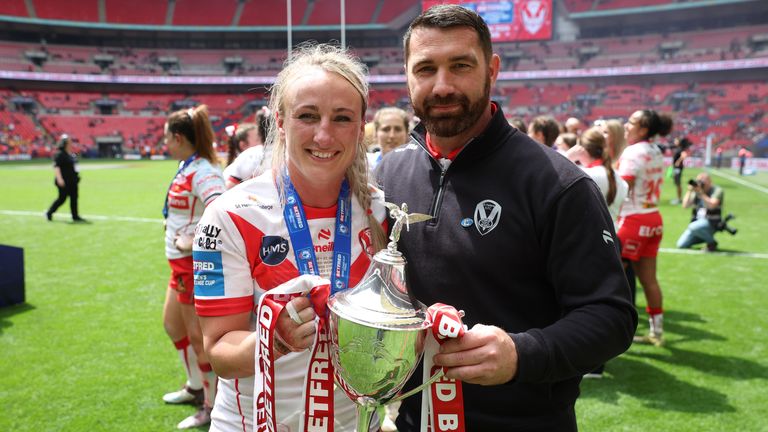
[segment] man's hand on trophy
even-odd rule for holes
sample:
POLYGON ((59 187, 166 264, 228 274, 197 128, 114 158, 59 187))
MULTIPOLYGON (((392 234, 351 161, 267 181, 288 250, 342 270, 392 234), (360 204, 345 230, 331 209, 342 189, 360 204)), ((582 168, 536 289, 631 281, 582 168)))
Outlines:
POLYGON ((296 352, 305 350, 313 345, 315 333, 315 313, 309 299, 305 296, 300 296, 291 300, 281 312, 278 317, 277 325, 275 335, 275 347, 277 351, 286 354, 285 349, 296 352))
POLYGON ((509 335, 498 327, 476 324, 460 338, 450 339, 443 343, 440 348, 439 353, 434 356, 435 366, 444 366, 447 378, 456 379, 470 383, 484 385, 496 385, 505 383, 511 380, 517 372, 518 358, 515 344, 509 335))

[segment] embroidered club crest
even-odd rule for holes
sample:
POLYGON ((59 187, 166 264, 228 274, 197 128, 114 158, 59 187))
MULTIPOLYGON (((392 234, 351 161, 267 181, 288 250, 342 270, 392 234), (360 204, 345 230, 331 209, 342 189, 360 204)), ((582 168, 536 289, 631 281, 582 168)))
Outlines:
POLYGON ((533 0, 523 4, 521 16, 523 25, 526 31, 530 34, 535 34, 542 28, 548 13, 545 3, 537 0, 533 0))
POLYGON ((502 208, 498 203, 492 200, 484 200, 477 204, 474 214, 474 220, 476 228, 481 235, 485 235, 492 231, 498 224, 502 208))

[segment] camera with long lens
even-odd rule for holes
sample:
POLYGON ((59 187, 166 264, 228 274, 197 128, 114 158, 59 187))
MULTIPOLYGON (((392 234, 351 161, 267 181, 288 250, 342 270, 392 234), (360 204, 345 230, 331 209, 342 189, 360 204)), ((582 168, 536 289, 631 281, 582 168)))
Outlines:
POLYGON ((725 218, 718 222, 715 228, 717 232, 722 231, 726 231, 731 235, 735 235, 738 230, 729 226, 728 222, 736 217, 733 214, 729 213, 725 218))
POLYGON ((688 182, 689 185, 695 188, 696 187, 701 187, 703 186, 703 182, 695 179, 690 179, 688 182))

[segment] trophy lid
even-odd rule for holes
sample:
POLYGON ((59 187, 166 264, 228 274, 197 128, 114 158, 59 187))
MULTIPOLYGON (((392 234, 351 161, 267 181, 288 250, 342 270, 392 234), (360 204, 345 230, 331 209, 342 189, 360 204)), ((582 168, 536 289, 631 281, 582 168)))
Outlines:
POLYGON ((331 297, 328 304, 330 310, 344 318, 367 326, 395 330, 415 330, 425 328, 425 306, 410 295, 405 283, 404 265, 405 261, 400 252, 384 249, 375 255, 371 266, 362 281, 353 288, 338 293, 331 297))
POLYGON ((406 203, 401 207, 385 202, 390 211, 390 215, 395 221, 392 228, 388 247, 376 253, 368 270, 360 283, 351 289, 337 293, 329 299, 328 306, 332 312, 342 317, 364 325, 385 329, 406 330, 424 329, 426 325, 426 307, 412 296, 406 285, 405 269, 406 261, 401 252, 396 249, 403 225, 407 228, 409 224, 429 220, 430 216, 416 213, 408 214, 406 203))

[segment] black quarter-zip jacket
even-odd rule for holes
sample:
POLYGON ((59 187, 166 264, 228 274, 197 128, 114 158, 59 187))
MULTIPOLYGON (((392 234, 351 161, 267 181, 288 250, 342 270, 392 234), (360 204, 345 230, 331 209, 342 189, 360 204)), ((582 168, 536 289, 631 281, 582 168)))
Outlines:
MULTIPOLYGON (((408 286, 417 299, 428 305, 439 301, 465 311, 464 321, 470 328, 477 323, 499 326, 512 336, 519 357, 516 377, 508 383, 493 386, 463 385, 467 431, 554 430, 576 430, 574 408, 582 375, 625 351, 630 346, 638 321, 620 259, 613 224, 599 189, 579 168, 558 153, 539 144, 508 124, 499 106, 486 130, 467 144, 452 161, 434 159, 426 149, 424 127, 420 124, 413 132, 409 143, 385 155, 376 173, 388 203, 407 203, 409 212, 428 213, 435 218, 403 229, 398 246, 407 259, 408 286)), ((419 396, 404 400, 397 426, 402 431, 418 431, 420 404, 419 396)), ((412 388, 422 377, 418 370, 405 388, 412 388)))

